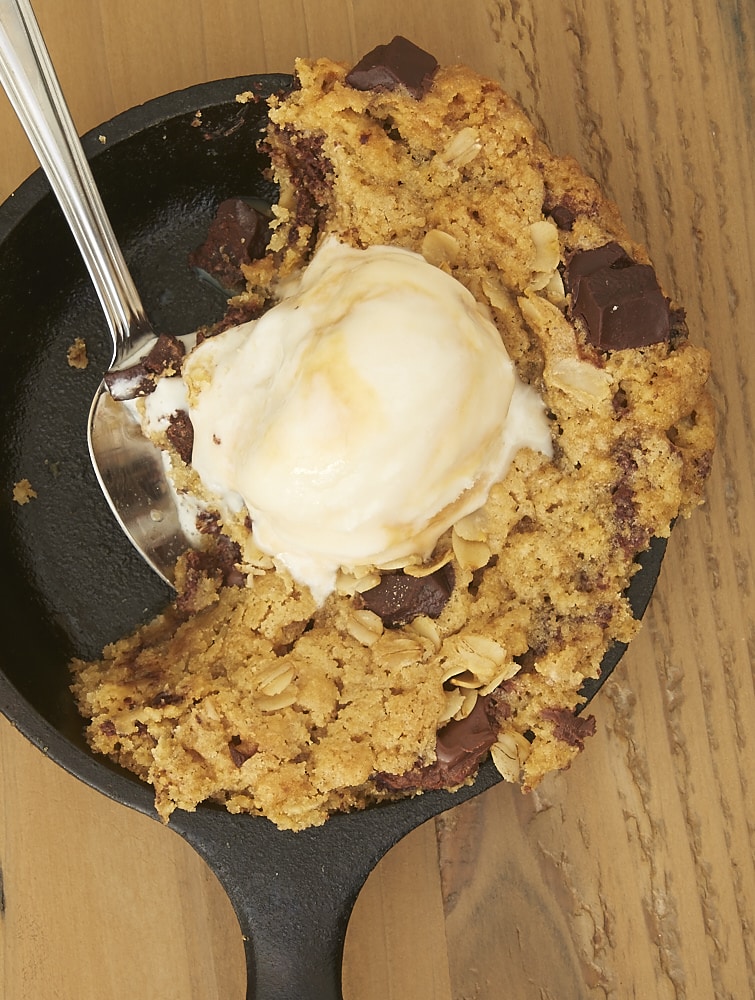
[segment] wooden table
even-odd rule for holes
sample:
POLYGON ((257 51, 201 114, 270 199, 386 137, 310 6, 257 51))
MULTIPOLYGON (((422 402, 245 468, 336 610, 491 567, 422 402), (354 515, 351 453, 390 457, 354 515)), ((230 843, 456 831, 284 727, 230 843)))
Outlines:
MULTIPOLYGON (((557 151, 574 153, 617 200, 635 235, 648 243, 665 287, 686 304, 692 336, 713 352, 713 388, 720 415, 719 443, 704 510, 675 529, 654 601, 641 634, 594 706, 599 732, 570 772, 551 777, 529 797, 502 785, 421 828, 391 851, 371 876, 356 906, 346 945, 344 975, 347 1000, 499 1000, 744 999, 755 995, 755 798, 753 791, 755 612, 752 559, 755 546, 755 323, 753 159, 755 7, 744 0, 511 0, 384 0, 380 3, 295 0, 256 4, 250 0, 36 0, 35 6, 81 132, 152 96, 205 80, 257 71, 290 70, 295 54, 326 54, 350 60, 400 31, 446 61, 461 60, 499 79, 524 103, 557 151)), ((244 996, 243 950, 235 917, 215 878, 171 830, 112 802, 63 773, 2 720, 0 733, 0 995, 8 1000, 96 1000, 122 995, 150 1000, 233 1000, 244 996)), ((3 95, 0 104, 0 197, 5 198, 36 164, 3 95)))

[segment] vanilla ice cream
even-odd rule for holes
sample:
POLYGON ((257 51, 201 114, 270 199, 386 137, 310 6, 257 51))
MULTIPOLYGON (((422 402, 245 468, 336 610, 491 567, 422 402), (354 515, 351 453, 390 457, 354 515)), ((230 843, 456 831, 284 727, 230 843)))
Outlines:
POLYGON ((192 463, 207 489, 237 509, 243 500, 252 520, 254 541, 322 601, 333 588, 338 570, 395 567, 413 556, 428 557, 441 534, 461 517, 479 508, 520 447, 529 446, 550 454, 551 441, 543 405, 535 391, 521 383, 494 324, 463 285, 413 252, 386 246, 355 250, 330 239, 323 244, 304 273, 284 287, 281 301, 260 318, 206 340, 188 356, 183 369, 194 436, 192 463))

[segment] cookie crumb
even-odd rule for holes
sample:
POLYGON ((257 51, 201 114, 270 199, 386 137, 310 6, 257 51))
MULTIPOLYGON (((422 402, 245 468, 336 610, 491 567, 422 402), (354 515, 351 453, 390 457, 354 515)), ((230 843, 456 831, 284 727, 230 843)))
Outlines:
POLYGON ((83 338, 77 336, 74 341, 67 350, 67 360, 69 367, 82 370, 87 368, 89 362, 86 344, 83 338))
POLYGON ((13 498, 14 502, 20 505, 24 505, 33 499, 37 497, 37 493, 32 486, 29 480, 24 478, 14 484, 13 493, 13 498))

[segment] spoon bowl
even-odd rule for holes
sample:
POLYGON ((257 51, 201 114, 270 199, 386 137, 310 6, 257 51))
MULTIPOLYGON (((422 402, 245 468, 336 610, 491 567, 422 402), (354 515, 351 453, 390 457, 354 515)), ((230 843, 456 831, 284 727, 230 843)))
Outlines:
POLYGON ((103 382, 96 392, 89 413, 87 437, 91 461, 102 490, 118 523, 146 562, 167 583, 173 585, 176 561, 192 544, 184 530, 179 516, 174 493, 167 480, 161 451, 143 435, 138 421, 122 403, 113 399, 103 382))

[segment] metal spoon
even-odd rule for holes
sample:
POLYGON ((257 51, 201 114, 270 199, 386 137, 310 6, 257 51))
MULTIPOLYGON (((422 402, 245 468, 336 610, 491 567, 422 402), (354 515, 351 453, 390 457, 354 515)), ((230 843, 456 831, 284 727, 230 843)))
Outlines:
MULTIPOLYGON (((0 80, 48 179, 78 245, 100 301, 114 343, 111 370, 124 367, 144 353, 156 339, 108 219, 29 0, 0 0, 0 80)), ((88 421, 89 450, 96 476, 118 522, 146 562, 169 583, 173 583, 176 558, 192 545, 181 525, 172 490, 167 480, 160 451, 142 435, 138 422, 127 407, 112 398, 103 381, 93 398, 88 421)))

